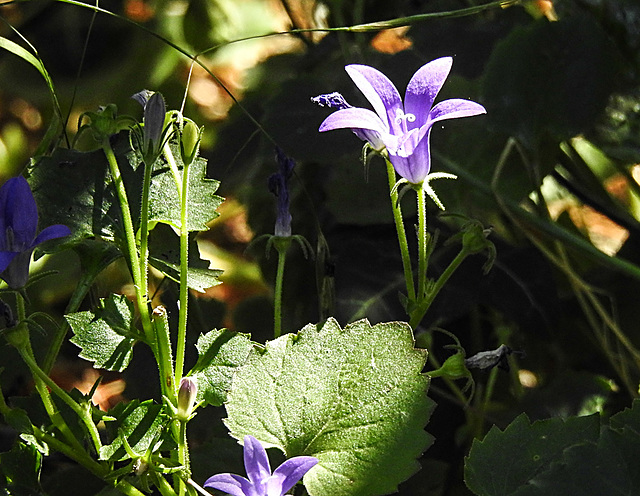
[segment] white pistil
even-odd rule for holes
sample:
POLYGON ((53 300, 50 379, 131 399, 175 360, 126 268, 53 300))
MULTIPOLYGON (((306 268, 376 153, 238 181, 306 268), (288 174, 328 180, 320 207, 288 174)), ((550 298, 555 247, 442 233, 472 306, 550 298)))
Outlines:
POLYGON ((396 109, 396 123, 401 124, 403 120, 404 121, 410 122, 414 122, 416 119, 415 115, 411 113, 406 113, 401 109, 396 109))

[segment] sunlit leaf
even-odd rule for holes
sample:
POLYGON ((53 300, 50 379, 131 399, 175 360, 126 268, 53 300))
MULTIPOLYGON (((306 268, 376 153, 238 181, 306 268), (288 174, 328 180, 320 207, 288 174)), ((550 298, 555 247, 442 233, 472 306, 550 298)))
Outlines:
POLYGON ((101 300, 99 308, 95 311, 86 311, 65 315, 74 334, 70 341, 82 349, 79 356, 94 363, 94 367, 110 370, 121 371, 127 367, 132 357, 133 345, 140 336, 133 323, 134 311, 133 304, 123 295, 112 295, 108 298, 101 300))
POLYGON ((239 439, 250 433, 266 445, 278 447, 288 456, 306 455, 318 457, 320 463, 303 478, 305 486, 311 496, 363 496, 388 494, 397 490, 397 485, 419 469, 416 459, 433 441, 424 430, 434 404, 426 395, 429 381, 421 372, 426 360, 426 351, 415 349, 411 329, 404 323, 389 323, 372 326, 364 319, 341 329, 335 320, 331 319, 320 325, 308 325, 296 335, 286 335, 267 343, 264 352, 253 352, 246 365, 240 368, 234 377, 226 406, 228 415, 226 423, 233 436, 239 439))

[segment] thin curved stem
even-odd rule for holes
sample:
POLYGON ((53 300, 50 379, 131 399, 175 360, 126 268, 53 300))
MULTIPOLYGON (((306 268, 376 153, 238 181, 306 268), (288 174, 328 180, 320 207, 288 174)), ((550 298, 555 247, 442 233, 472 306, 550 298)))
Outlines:
POLYGON ((409 301, 415 301, 416 297, 411 261, 408 245, 397 189, 395 188, 396 180, 395 170, 389 160, 385 159, 387 167, 387 172, 390 191, 391 205, 401 253, 405 282, 409 301))

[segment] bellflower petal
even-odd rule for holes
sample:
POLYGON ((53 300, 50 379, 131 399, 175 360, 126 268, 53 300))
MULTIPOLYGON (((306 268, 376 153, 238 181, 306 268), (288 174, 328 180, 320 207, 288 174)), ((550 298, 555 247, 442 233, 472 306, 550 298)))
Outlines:
POLYGON ((0 189, 0 276, 12 289, 19 289, 27 283, 31 256, 34 249, 41 243, 48 240, 67 236, 72 234, 68 227, 61 225, 50 226, 45 229, 36 237, 38 218, 36 203, 28 183, 23 176, 8 179, 0 189))
POLYGON ((233 496, 253 496, 252 491, 252 486, 251 482, 244 478, 234 474, 218 474, 211 477, 205 482, 204 487, 212 487, 233 496))
POLYGON ((430 110, 436 97, 443 85, 450 72, 453 62, 452 57, 442 57, 426 64, 419 69, 412 77, 407 87, 405 94, 405 112, 413 115, 417 118, 413 124, 415 128, 425 124, 430 110))
MULTIPOLYGON (((314 466, 319 462, 315 457, 305 456, 299 456, 287 460, 280 465, 274 472, 272 477, 268 482, 268 486, 278 487, 283 494, 287 492, 314 466)), ((268 490, 266 494, 270 494, 268 490)))
POLYGON ((266 451, 258 440, 252 436, 244 436, 244 461, 248 479, 234 474, 218 474, 211 477, 205 482, 204 487, 210 487, 223 491, 232 496, 282 496, 294 486, 310 469, 318 463, 317 458, 306 456, 293 457, 287 460, 272 473, 266 451))
POLYGON ((398 111, 403 112, 402 100, 395 86, 385 75, 376 69, 365 65, 359 65, 353 64, 345 67, 345 69, 356 85, 372 105, 374 109, 382 121, 387 123, 388 127, 393 130, 394 134, 400 129, 397 120, 398 111))
MULTIPOLYGON (((0 208, 2 212, 2 224, 0 224, 0 233, 4 233, 11 227, 13 239, 13 245, 18 246, 26 246, 32 242, 36 234, 38 219, 37 208, 27 181, 24 177, 20 176, 7 180, 0 190, 0 208)), ((7 241, 6 236, 2 241, 7 241)), ((2 247, 7 248, 4 243, 2 247)))
POLYGON ((271 476, 271 469, 266 451, 258 440, 252 436, 244 436, 244 462, 248 477, 252 484, 257 484, 271 476))
POLYGON ((483 106, 472 101, 461 99, 450 99, 441 102, 434 106, 429 113, 428 121, 431 125, 436 122, 441 120, 465 117, 467 117, 486 113, 486 109, 483 106))
POLYGON ((457 99, 446 100, 434 106, 433 104, 451 69, 453 61, 452 57, 442 57, 425 64, 413 75, 406 89, 404 105, 395 86, 386 76, 374 68, 362 65, 349 65, 344 68, 374 108, 375 112, 343 105, 347 105, 343 98, 334 100, 335 94, 321 95, 318 101, 339 109, 324 120, 319 130, 324 131, 349 127, 360 138, 368 141, 380 152, 384 146, 397 173, 411 183, 419 185, 423 183, 430 171, 430 160, 429 139, 433 124, 441 120, 472 116, 487 113, 483 106, 469 100, 457 99))

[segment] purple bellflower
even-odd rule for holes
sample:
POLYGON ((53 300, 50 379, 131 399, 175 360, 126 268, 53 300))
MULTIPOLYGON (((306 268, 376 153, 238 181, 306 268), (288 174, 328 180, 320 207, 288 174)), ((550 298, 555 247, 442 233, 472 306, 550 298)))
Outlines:
POLYGON ((294 486, 318 461, 315 457, 305 456, 294 457, 287 460, 272 473, 267 455, 265 450, 257 439, 249 435, 244 437, 244 463, 248 479, 234 474, 225 473, 212 476, 205 482, 204 486, 214 488, 233 496, 282 496, 294 486))
MULTIPOLYGON (((352 107, 338 94, 321 95, 312 101, 339 109, 326 118, 318 129, 322 132, 342 128, 352 129, 357 136, 369 142, 374 149, 381 150, 383 145, 396 172, 409 183, 420 185, 428 179, 430 168, 430 152, 429 137, 434 124, 443 120, 471 116, 486 113, 484 106, 469 100, 451 99, 433 104, 451 69, 453 61, 452 57, 443 57, 425 64, 413 75, 406 89, 404 104, 397 89, 389 79, 379 71, 366 65, 347 65, 345 69, 354 82, 371 104, 375 112, 368 109, 352 107)), ((439 177, 454 177, 449 174, 439 177)))
POLYGON ((13 289, 23 288, 28 279, 30 261, 33 250, 37 246, 45 241, 70 235, 72 231, 65 225, 54 225, 46 228, 36 236, 38 221, 38 216, 36 203, 28 183, 23 176, 8 179, 0 189, 0 277, 13 289))
POLYGON ((295 164, 294 160, 286 156, 280 148, 276 148, 276 156, 279 167, 279 172, 272 174, 268 180, 268 185, 269 189, 277 198, 277 212, 274 236, 281 237, 291 237, 291 222, 292 218, 290 212, 289 181, 292 175, 295 164))

